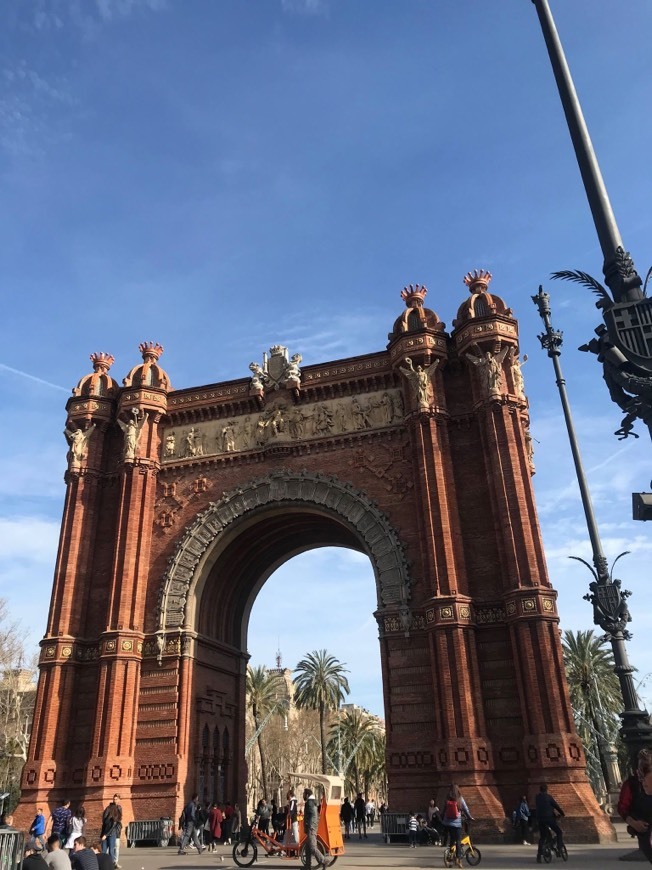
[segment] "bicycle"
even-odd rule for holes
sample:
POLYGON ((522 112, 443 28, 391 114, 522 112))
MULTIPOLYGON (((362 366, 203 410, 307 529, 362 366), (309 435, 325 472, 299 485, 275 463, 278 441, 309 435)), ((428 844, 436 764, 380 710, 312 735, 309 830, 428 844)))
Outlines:
MULTIPOLYGON (((476 866, 480 864, 482 856, 480 850, 471 842, 470 832, 466 831, 461 838, 461 845, 460 858, 465 858, 467 862, 470 866, 476 866)), ((457 859, 456 844, 454 843, 445 848, 444 855, 444 866, 448 868, 452 867, 457 859)))
POLYGON ((558 849, 556 835, 554 835, 552 830, 549 827, 546 834, 546 839, 543 846, 542 855, 543 862, 548 864, 552 862, 553 854, 558 858, 561 858, 565 863, 568 859, 568 853, 565 845, 562 844, 558 849))
MULTIPOLYGON (((258 857, 258 846, 264 850, 267 856, 285 859, 293 859, 300 858, 303 866, 307 865, 307 838, 303 836, 300 843, 287 844, 260 830, 257 823, 257 818, 254 818, 248 832, 233 846, 232 855, 234 862, 240 867, 249 867, 255 863, 258 857)), ((331 867, 335 862, 338 856, 329 854, 329 849, 320 837, 316 837, 319 851, 324 855, 324 867, 331 867)))

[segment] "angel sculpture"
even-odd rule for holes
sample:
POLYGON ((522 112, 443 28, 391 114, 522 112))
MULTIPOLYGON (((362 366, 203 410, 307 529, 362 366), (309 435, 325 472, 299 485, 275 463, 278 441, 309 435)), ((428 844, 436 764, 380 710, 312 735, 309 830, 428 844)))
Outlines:
POLYGON ((522 366, 528 361, 528 355, 524 354, 522 361, 518 359, 516 348, 512 347, 509 352, 509 357, 511 364, 512 377, 515 390, 515 393, 519 396, 524 397, 524 381, 522 371, 522 366))
POLYGON ((136 456, 136 452, 146 417, 144 413, 140 415, 137 409, 132 409, 132 416, 126 423, 119 419, 117 421, 124 434, 123 458, 126 460, 134 460, 136 456))
POLYGON ((68 425, 64 430, 64 434, 69 444, 70 448, 68 453, 69 469, 78 468, 87 455, 88 443, 92 434, 96 427, 96 424, 92 424, 88 429, 84 430, 79 429, 73 430, 68 428, 68 425))
POLYGON ((419 407, 430 407, 434 400, 434 391, 431 378, 439 363, 438 358, 425 369, 420 365, 415 368, 411 359, 408 356, 405 361, 408 366, 400 366, 399 369, 403 375, 407 378, 415 398, 419 407))
POLYGON ((467 360, 477 368, 480 379, 485 392, 490 395, 494 395, 500 393, 502 364, 509 350, 509 346, 506 346, 496 352, 482 351, 478 344, 474 344, 480 355, 469 354, 465 354, 467 360))

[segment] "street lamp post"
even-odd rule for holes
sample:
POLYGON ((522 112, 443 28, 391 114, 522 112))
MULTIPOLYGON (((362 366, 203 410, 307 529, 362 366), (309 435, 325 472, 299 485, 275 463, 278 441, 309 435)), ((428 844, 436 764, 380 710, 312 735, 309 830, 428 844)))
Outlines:
MULTIPOLYGON (((639 419, 647 426, 652 438, 652 299, 646 296, 646 290, 630 256, 625 250, 557 30, 553 19, 548 0, 532 0, 538 15, 594 223, 604 259, 603 270, 605 282, 611 294, 597 281, 586 273, 578 270, 555 272, 552 277, 571 280, 589 287, 600 297, 595 305, 602 310, 604 323, 595 330, 597 336, 580 349, 595 353, 603 367, 603 374, 611 399, 625 412, 620 428, 616 433, 621 439, 631 435, 635 420, 639 419)), ((652 495, 638 492, 634 497, 634 515, 636 519, 652 519, 652 495)))
POLYGON ((595 577, 589 586, 590 592, 583 597, 592 604, 594 623, 601 627, 612 646, 616 674, 619 680, 623 703, 621 736, 627 748, 630 759, 634 759, 640 749, 652 747, 652 729, 647 711, 641 709, 632 677, 633 669, 629 662, 625 642, 631 636, 626 627, 631 618, 625 600, 631 594, 626 590, 621 590, 621 580, 614 580, 608 568, 608 563, 604 554, 580 453, 560 362, 561 349, 563 342, 562 332, 554 329, 551 322, 550 296, 540 286, 538 294, 532 297, 544 324, 544 332, 539 336, 542 346, 552 360, 561 401, 592 550, 593 568, 585 562, 595 577))

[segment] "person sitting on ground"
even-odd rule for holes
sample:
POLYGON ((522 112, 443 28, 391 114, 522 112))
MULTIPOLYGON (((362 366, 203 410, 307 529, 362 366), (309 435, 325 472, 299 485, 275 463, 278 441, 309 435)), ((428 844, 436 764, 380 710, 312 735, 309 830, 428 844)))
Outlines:
POLYGON ((93 850, 87 847, 86 838, 80 835, 75 841, 70 857, 72 870, 99 870, 99 863, 96 855, 93 850))
POLYGON ((114 866, 110 854, 102 852, 101 842, 99 839, 92 842, 90 848, 96 854, 99 868, 99 870, 113 870, 114 866))
POLYGON ((46 864, 53 870, 71 870, 71 864, 70 859, 67 853, 62 847, 62 842, 58 834, 51 834, 47 840, 47 854, 44 856, 46 864))
POLYGON ((40 843, 32 836, 26 844, 24 851, 24 856, 22 866, 25 870, 47 870, 47 865, 40 853, 40 843))

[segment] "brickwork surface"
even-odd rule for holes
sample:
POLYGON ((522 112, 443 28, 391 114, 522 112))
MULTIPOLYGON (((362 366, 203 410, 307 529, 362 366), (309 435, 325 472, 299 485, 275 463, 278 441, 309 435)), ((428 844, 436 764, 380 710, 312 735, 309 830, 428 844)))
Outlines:
POLYGON ((425 806, 432 795, 441 800, 450 781, 459 782, 484 831, 499 832, 519 793, 534 793, 544 779, 566 810, 569 827, 588 839, 613 833, 599 815, 585 776, 585 755, 574 728, 563 672, 555 593, 547 575, 531 485, 532 461, 528 409, 517 359, 518 325, 501 299, 488 293, 486 273, 469 277, 470 297, 461 307, 451 333, 424 304, 422 287, 405 291, 406 309, 394 325, 387 351, 303 368, 300 380, 279 349, 271 349, 270 372, 288 372, 275 389, 248 379, 176 391, 158 362, 162 348, 143 344, 143 363, 131 371, 122 389, 109 377, 107 355, 94 355, 94 375, 83 378, 68 404, 68 429, 86 433, 84 445, 69 455, 64 513, 47 632, 42 644, 34 729, 22 782, 25 819, 37 803, 53 804, 64 795, 84 803, 92 823, 116 791, 128 818, 178 817, 182 804, 196 787, 205 798, 245 799, 244 706, 247 619, 256 594, 273 568, 289 556, 315 546, 344 545, 368 554, 377 579, 377 617, 383 674, 390 801, 395 807, 425 806))

